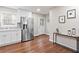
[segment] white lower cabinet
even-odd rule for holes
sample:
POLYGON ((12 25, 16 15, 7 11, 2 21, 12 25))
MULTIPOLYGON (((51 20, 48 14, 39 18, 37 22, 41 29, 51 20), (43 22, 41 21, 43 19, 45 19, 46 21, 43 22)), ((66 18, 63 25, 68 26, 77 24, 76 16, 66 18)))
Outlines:
POLYGON ((10 31, 4 31, 0 32, 0 47, 3 46, 15 43, 21 42, 21 31, 19 30, 12 30, 10 31))
MULTIPOLYGON (((3 46, 5 42, 5 44, 9 41, 6 39, 10 39, 9 38, 5 32, 0 32, 0 46, 3 46)), ((9 33, 8 32, 8 34, 9 34, 9 33)))
POLYGON ((17 42, 21 41, 21 31, 16 31, 18 32, 15 31, 11 33, 11 37, 9 38, 13 41, 11 42, 17 42))

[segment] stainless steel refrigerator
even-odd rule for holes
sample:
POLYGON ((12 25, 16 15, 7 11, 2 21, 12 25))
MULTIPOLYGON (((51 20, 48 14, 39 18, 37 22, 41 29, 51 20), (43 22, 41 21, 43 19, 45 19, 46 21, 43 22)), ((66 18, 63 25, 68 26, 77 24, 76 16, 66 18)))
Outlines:
POLYGON ((21 34, 21 40, 22 42, 30 40, 32 40, 34 31, 33 30, 33 19, 24 17, 22 17, 20 18, 20 22, 21 34), (27 23, 23 23, 26 21, 27 19, 27 23))

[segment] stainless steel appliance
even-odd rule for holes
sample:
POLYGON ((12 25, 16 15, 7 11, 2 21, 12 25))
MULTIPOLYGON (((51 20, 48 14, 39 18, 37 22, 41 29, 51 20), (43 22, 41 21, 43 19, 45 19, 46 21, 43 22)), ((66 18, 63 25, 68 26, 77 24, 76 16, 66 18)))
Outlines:
POLYGON ((27 41, 27 24, 23 24, 23 29, 21 30, 21 34, 22 40, 20 41, 27 41))
POLYGON ((33 39, 34 33, 33 27, 34 29, 33 24, 33 19, 32 18, 28 18, 27 21, 27 39, 33 39))
POLYGON ((22 41, 21 39, 22 43, 24 41, 32 40, 33 36, 33 20, 29 18, 28 19, 25 18, 27 17, 21 17, 20 20, 21 34, 21 37, 22 41), (26 24, 25 22, 27 19, 27 22, 26 24))

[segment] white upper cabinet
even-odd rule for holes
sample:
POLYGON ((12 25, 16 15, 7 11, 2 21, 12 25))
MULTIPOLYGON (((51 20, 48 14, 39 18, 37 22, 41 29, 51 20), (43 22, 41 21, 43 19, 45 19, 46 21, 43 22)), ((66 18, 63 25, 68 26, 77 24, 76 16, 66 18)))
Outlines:
POLYGON ((17 20, 16 22, 17 18, 16 16, 18 16, 16 14, 4 13, 1 15, 1 27, 17 27, 17 20))
POLYGON ((23 17, 25 19, 24 24, 27 24, 27 20, 28 18, 32 18, 32 12, 26 11, 27 10, 16 9, 4 7, 0 7, 0 28, 5 28, 14 27, 12 28, 17 27, 18 27, 18 23, 19 25, 21 20, 20 17, 23 17))

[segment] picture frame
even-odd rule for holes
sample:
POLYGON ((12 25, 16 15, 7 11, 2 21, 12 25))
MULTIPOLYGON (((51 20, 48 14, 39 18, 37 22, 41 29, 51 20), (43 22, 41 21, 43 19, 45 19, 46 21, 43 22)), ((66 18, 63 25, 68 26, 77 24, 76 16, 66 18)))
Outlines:
POLYGON ((76 17, 76 9, 70 9, 72 10, 68 10, 67 13, 67 19, 77 18, 76 17))
POLYGON ((65 23, 65 16, 59 16, 59 23, 65 23))

